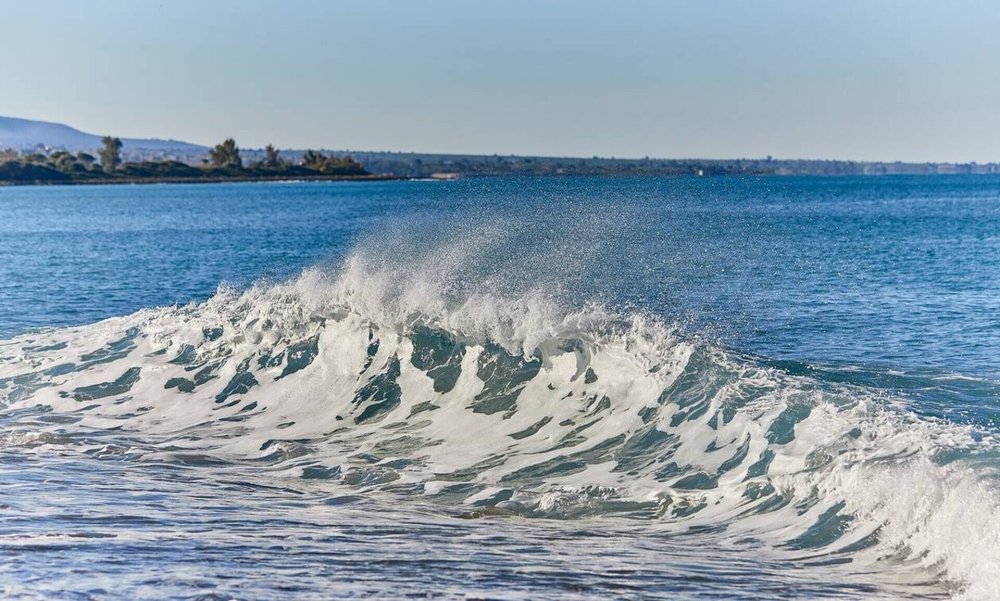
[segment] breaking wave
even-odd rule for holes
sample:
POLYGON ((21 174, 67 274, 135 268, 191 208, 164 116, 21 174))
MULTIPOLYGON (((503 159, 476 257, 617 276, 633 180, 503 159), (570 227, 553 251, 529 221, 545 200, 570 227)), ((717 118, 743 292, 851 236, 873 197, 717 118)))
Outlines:
POLYGON ((243 291, 224 289, 202 304, 148 310, 90 325, 28 334, 0 344, 0 401, 6 421, 0 447, 82 446, 86 452, 130 461, 247 466, 285 477, 317 480, 346 494, 385 496, 440 506, 466 517, 501 514, 560 519, 623 517, 669 531, 708 529, 741 539, 752 539, 806 561, 915 569, 953 584, 956 595, 971 599, 1000 598, 1000 535, 996 439, 972 427, 919 416, 901 399, 800 364, 781 365, 727 348, 653 315, 616 313, 593 305, 565 311, 543 291, 453 290, 425 270, 408 270, 354 255, 339 271, 314 269, 287 283, 261 283, 243 291), (87 434, 116 431, 115 443, 87 434))

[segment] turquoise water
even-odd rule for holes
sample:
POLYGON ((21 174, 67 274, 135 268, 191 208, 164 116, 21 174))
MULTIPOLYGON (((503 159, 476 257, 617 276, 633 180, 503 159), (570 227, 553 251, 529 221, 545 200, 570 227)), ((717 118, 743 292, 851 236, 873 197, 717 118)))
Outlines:
POLYGON ((314 597, 435 593, 492 597, 842 598, 994 598, 1000 559, 998 486, 1000 399, 1000 177, 945 176, 865 178, 542 178, 399 182, 0 188, 0 503, 0 591, 14 598, 314 597))

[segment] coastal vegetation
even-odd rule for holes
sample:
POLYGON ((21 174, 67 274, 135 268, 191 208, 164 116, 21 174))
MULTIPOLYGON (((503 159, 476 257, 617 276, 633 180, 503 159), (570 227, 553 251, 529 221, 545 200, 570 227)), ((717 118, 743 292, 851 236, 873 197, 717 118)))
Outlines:
POLYGON ((723 159, 680 159, 593 157, 550 157, 503 155, 463 155, 367 151, 340 152, 276 149, 273 145, 249 149, 240 148, 232 137, 211 148, 174 140, 102 138, 67 128, 74 136, 61 138, 47 130, 55 125, 0 117, 0 184, 241 181, 299 179, 328 180, 350 178, 384 179, 389 178, 436 178, 576 175, 581 176, 641 176, 874 175, 1000 174, 1000 163, 920 163, 782 159, 770 157, 723 159), (40 129, 49 137, 30 137, 26 132, 40 129), (11 121, 25 124, 20 130, 3 125, 11 121))
POLYGON ((1000 174, 1000 163, 922 163, 789 159, 770 157, 722 159, 688 159, 589 157, 553 157, 506 155, 471 155, 356 151, 353 156, 373 172, 393 174, 404 177, 431 177, 448 173, 463 177, 549 176, 558 175, 589 176, 757 176, 762 175, 795 176, 919 175, 948 174, 1000 174))
POLYGON ((103 170, 107 173, 113 173, 121 163, 121 150, 123 145, 120 139, 116 137, 105 136, 102 140, 103 146, 99 153, 103 170))
POLYGON ((339 179, 371 176, 369 172, 349 155, 341 156, 329 155, 309 150, 296 162, 284 160, 274 145, 267 145, 262 160, 245 163, 235 139, 229 138, 210 149, 200 165, 169 159, 150 161, 127 162, 122 160, 123 143, 118 137, 105 136, 95 156, 91 153, 40 149, 30 152, 19 152, 12 150, 0 150, 0 184, 36 184, 111 183, 241 181, 293 179, 339 179))

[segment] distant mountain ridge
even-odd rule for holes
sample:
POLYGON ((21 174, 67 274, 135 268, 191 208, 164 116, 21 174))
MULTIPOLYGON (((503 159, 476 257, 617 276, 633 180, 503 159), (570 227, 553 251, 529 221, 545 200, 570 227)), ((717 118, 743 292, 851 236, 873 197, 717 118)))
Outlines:
MULTIPOLYGON (((0 116, 0 149, 11 148, 18 150, 30 149, 40 145, 74 151, 96 150, 102 146, 101 140, 103 136, 83 132, 64 124, 17 118, 0 116)), ((151 152, 198 152, 206 150, 206 147, 181 141, 151 138, 147 139, 122 138, 124 150, 134 152, 140 151, 151 152)))

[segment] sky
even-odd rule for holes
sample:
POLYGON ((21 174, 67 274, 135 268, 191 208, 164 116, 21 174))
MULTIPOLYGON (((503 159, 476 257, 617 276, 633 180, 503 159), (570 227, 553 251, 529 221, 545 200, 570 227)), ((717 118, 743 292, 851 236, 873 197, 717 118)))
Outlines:
POLYGON ((0 115, 63 122, 91 133, 133 137, 164 137, 211 145, 231 135, 243 147, 315 148, 494 154, 687 158, 761 157, 925 161, 1000 161, 1000 3, 995 0, 695 0, 685 1, 495 0, 298 0, 294 2, 243 0, 89 0, 0 0, 0 115))

